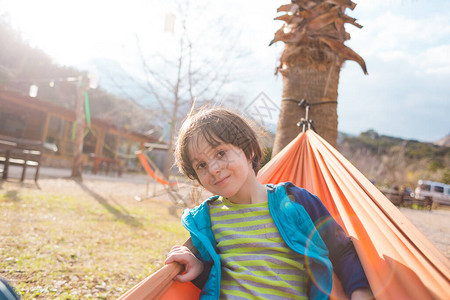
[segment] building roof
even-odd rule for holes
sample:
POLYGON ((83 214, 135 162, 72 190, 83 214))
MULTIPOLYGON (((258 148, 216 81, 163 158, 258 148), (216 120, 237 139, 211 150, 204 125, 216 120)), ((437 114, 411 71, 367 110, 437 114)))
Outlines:
MULTIPOLYGON (((39 98, 40 97, 31 97, 28 95, 23 93, 0 85, 0 102, 4 101, 8 101, 21 106, 27 109, 48 113, 70 121, 75 121, 76 117, 75 111, 39 98)), ((91 117, 91 123, 93 127, 101 128, 131 139, 146 143, 156 143, 161 144, 156 138, 123 128, 120 128, 99 118, 91 117)))

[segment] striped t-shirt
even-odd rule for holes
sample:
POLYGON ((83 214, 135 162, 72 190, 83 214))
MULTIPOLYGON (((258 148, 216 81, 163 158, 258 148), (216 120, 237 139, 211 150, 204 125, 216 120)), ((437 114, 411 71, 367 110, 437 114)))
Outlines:
POLYGON ((212 229, 220 254, 222 266, 221 291, 220 299, 307 299, 307 288, 308 278, 302 256, 289 248, 283 240, 270 215, 267 202, 255 204, 234 204, 220 196, 216 201, 210 204, 210 214, 212 225, 212 229))

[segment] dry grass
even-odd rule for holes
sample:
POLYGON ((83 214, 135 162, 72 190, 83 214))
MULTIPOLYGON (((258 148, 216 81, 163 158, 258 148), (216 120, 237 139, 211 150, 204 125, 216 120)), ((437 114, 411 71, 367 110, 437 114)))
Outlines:
POLYGON ((0 183, 0 275, 9 279, 24 299, 115 299, 162 265, 165 257, 172 245, 182 243, 188 235, 180 223, 181 210, 173 207, 168 200, 153 199, 139 202, 132 199, 144 187, 130 183, 100 182, 91 181, 80 184, 70 180, 58 179, 40 180, 40 189, 31 183, 25 186, 12 182, 0 183))
MULTIPOLYGON (((161 190, 157 192, 157 198, 138 202, 134 200, 134 196, 145 194, 145 184, 113 181, 87 180, 81 184, 66 179, 41 179, 38 187, 30 180, 24 186, 16 182, 0 182, 0 275, 9 279, 24 299, 115 299, 162 265, 167 253, 172 245, 182 243, 189 235, 180 224, 181 209, 175 208, 161 190)), ((450 210, 444 208, 430 212, 401 208, 402 212, 433 242, 444 255, 450 258, 450 236, 449 232, 450 210)), ((210 195, 200 194, 196 198, 203 199, 210 195)), ((191 190, 184 190, 184 194, 188 195, 191 190)))

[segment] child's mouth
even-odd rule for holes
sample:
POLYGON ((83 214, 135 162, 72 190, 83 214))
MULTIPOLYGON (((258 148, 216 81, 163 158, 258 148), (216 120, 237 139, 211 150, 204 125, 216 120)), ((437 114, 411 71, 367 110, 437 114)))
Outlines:
POLYGON ((214 185, 215 185, 219 186, 224 184, 230 176, 227 176, 215 182, 214 185))

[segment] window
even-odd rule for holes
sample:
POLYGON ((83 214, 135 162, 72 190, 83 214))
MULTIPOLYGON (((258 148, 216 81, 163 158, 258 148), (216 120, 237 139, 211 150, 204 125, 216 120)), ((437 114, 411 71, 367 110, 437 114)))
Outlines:
POLYGON ((46 142, 49 143, 55 144, 58 150, 57 150, 56 154, 61 154, 61 147, 64 140, 64 132, 65 120, 58 118, 54 116, 50 116, 50 117, 47 134, 46 138, 46 142))
POLYGON ((129 151, 131 148, 131 142, 128 140, 124 138, 121 138, 119 144, 118 150, 118 154, 125 157, 130 154, 129 151))
POLYGON ((433 191, 440 193, 443 193, 444 192, 444 188, 441 186, 434 186, 433 189, 433 191))
POLYGON ((26 127, 26 118, 23 116, 18 115, 5 112, 0 112, 0 134, 4 135, 18 138, 22 138, 26 127))
POLYGON ((431 190, 431 186, 427 184, 421 184, 420 186, 421 190, 425 191, 429 191, 431 190))
POLYGON ((75 129, 74 122, 66 121, 68 127, 66 139, 65 150, 64 155, 68 156, 72 156, 74 155, 75 143, 75 129))
POLYGON ((103 155, 104 157, 113 158, 116 156, 116 152, 117 146, 118 137, 115 135, 107 133, 104 140, 103 155))
POLYGON ((88 130, 88 131, 85 135, 83 143, 83 153, 87 154, 94 153, 95 153, 96 146, 97 140, 98 135, 96 130, 92 128, 87 128, 86 126, 86 130, 88 130))

